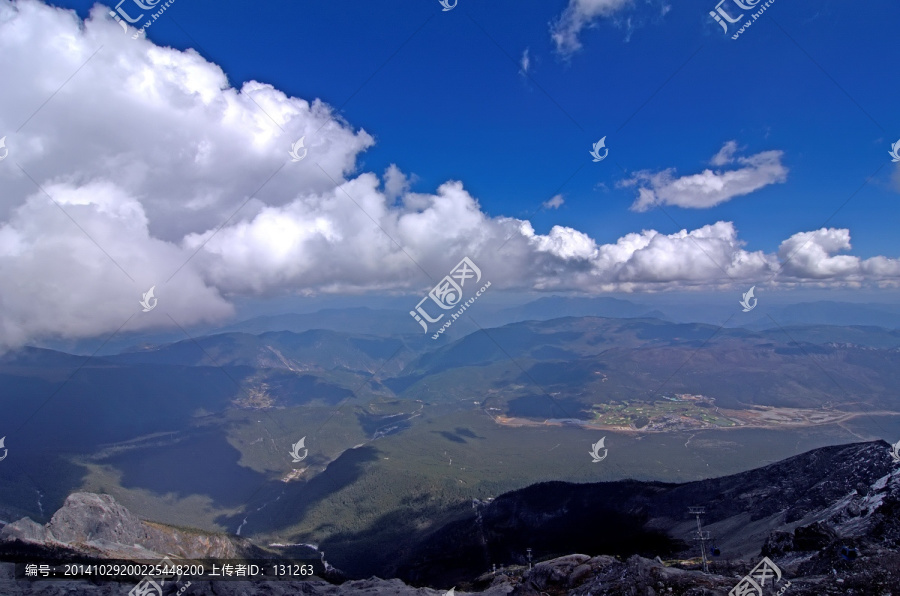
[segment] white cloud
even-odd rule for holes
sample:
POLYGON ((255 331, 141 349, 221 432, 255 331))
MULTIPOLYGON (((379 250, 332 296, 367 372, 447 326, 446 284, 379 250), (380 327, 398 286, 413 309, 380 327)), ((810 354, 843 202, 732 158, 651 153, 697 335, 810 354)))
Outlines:
MULTIPOLYGON (((45 184, 46 195, 39 191, 31 193, 6 222, 0 223, 0 277, 3 281, 3 290, 0 294, 0 348, 22 344, 36 337, 82 337, 113 332, 137 312, 139 295, 158 283, 156 297, 184 323, 214 321, 233 314, 233 307, 221 295, 218 289, 207 284, 190 264, 168 284, 161 283, 186 261, 185 251, 178 246, 150 235, 145 211, 137 199, 122 188, 108 181, 92 180, 75 185, 67 182, 45 184), (124 274, 115 263, 126 269, 124 274)), ((129 329, 154 326, 170 322, 155 312, 133 322, 129 329)))
POLYGON ((726 142, 717 154, 710 160, 710 164, 714 166, 720 167, 734 162, 734 155, 738 148, 737 142, 735 140, 731 140, 726 142))
MULTIPOLYGON (((268 85, 249 81, 240 90, 228 87, 223 72, 194 53, 156 47, 148 40, 132 40, 98 6, 83 26, 73 13, 28 0, 0 0, 0 79, 17 92, 0 94, 0 131, 14 131, 55 91, 60 90, 19 132, 6 137, 10 155, 0 166, 0 349, 51 336, 73 338, 109 334, 118 330, 171 325, 169 316, 183 326, 226 318, 233 313, 232 301, 263 296, 318 293, 421 292, 465 256, 471 257, 497 289, 632 291, 756 282, 773 274, 792 247, 802 248, 783 273, 789 283, 896 282, 900 277, 899 260, 881 257, 862 260, 833 253, 849 249, 848 230, 825 230, 792 236, 776 254, 746 251, 732 222, 722 222, 669 234, 646 230, 601 242, 576 229, 559 225, 539 235, 528 221, 486 214, 460 181, 445 182, 433 193, 411 193, 409 178, 394 164, 382 175, 355 172, 357 157, 375 142, 371 136, 341 120, 326 104, 287 96, 268 85), (307 159, 293 164, 287 155, 292 142, 306 134, 307 159), (155 284, 158 308, 143 314, 137 301, 155 284)), ((745 158, 741 171, 772 176, 780 165, 778 151, 745 158)), ((564 200, 554 196, 546 206, 557 208, 564 200)))
POLYGON ((797 233, 780 245, 777 256, 785 263, 783 270, 783 275, 804 280, 829 280, 864 281, 870 278, 900 278, 900 260, 877 257, 864 260, 850 255, 836 255, 835 253, 851 250, 849 229, 822 229, 814 231, 797 233))
POLYGON ((630 0, 570 0, 568 5, 560 17, 551 26, 551 35, 558 51, 564 54, 569 54, 581 48, 579 36, 584 28, 592 26, 597 19, 612 16, 630 4, 630 0))
POLYGON ((781 162, 783 151, 766 151, 747 157, 733 158, 737 148, 735 141, 728 141, 711 161, 718 166, 737 161, 742 167, 730 170, 704 170, 700 173, 676 178, 674 168, 653 172, 646 170, 637 172, 629 179, 620 182, 618 187, 638 187, 638 197, 630 208, 635 211, 646 211, 657 205, 673 205, 685 208, 709 208, 750 193, 772 184, 786 182, 788 170, 781 162))
POLYGON ((526 48, 523 52, 520 61, 520 74, 524 75, 528 73, 530 69, 531 63, 529 52, 529 48, 526 48))
POLYGON ((663 0, 645 0, 638 5, 649 5, 657 9, 656 11, 643 9, 633 11, 629 14, 623 14, 637 3, 631 0, 571 0, 561 15, 550 23, 550 33, 557 52, 567 57, 582 48, 580 36, 584 29, 596 27, 599 20, 605 19, 616 28, 624 30, 625 34, 623 41, 629 43, 634 32, 651 22, 660 22, 670 11, 672 7, 663 0))
MULTIPOLYGON (((155 46, 150 40, 132 40, 99 4, 81 32, 75 13, 28 0, 14 3, 0 0, 0 51, 4 57, 0 70, 6 86, 17 93, 3 93, 1 121, 11 158, 29 172, 47 179, 78 181, 97 177, 116 183, 141 201, 155 233, 174 241, 193 230, 220 224, 287 160, 290 145, 304 135, 310 158, 297 164, 288 164, 237 216, 249 218, 265 204, 286 203, 303 192, 324 190, 334 185, 312 162, 312 156, 332 177, 352 173, 359 153, 375 143, 371 136, 338 120, 326 104, 287 96, 269 85, 249 81, 240 90, 229 87, 223 70, 194 53, 155 46), (51 97, 17 134, 11 134, 51 97)), ((32 192, 35 186, 13 166, 2 173, 4 188, 16 192, 0 199, 0 220, 9 215, 10 199, 32 192)))
POLYGON ((543 202, 543 207, 551 209, 557 209, 564 204, 564 197, 560 194, 558 194, 553 197, 547 201, 543 202))
POLYGON ((396 164, 391 164, 386 170, 384 176, 384 193, 389 200, 393 201, 409 192, 412 180, 405 174, 404 174, 396 164))

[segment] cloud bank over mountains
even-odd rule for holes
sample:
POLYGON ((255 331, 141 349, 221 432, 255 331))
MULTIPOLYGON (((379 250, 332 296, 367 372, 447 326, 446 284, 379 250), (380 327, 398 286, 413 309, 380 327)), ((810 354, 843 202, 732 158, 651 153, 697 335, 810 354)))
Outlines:
MULTIPOLYGON (((357 158, 376 142, 373 136, 338 117, 325 103, 290 97, 269 85, 252 81, 233 89, 221 68, 189 50, 183 52, 126 35, 99 4, 84 23, 73 13, 30 0, 0 0, 0 77, 13 92, 0 95, 0 136, 6 133, 9 155, 0 165, 0 348, 17 347, 41 337, 88 337, 118 330, 212 322, 232 316, 234 299, 293 294, 387 292, 420 292, 445 275, 465 255, 475 260, 494 288, 589 292, 658 290, 761 282, 777 273, 776 283, 896 285, 900 277, 900 260, 884 257, 865 259, 839 254, 851 248, 849 230, 827 229, 795 233, 774 253, 746 250, 734 223, 722 221, 670 234, 645 229, 603 243, 574 228, 559 225, 540 235, 527 220, 487 215, 461 181, 446 181, 432 193, 410 192, 410 178, 395 164, 382 174, 357 171, 357 158), (160 308, 141 314, 139 296, 155 285, 160 308), (293 163, 287 151, 303 135, 307 158, 293 163)), ((734 158, 735 148, 716 157, 723 166, 736 159, 738 168, 677 178, 671 170, 641 173, 623 184, 639 187, 637 211, 659 204, 704 208, 785 179, 779 151, 734 158)))

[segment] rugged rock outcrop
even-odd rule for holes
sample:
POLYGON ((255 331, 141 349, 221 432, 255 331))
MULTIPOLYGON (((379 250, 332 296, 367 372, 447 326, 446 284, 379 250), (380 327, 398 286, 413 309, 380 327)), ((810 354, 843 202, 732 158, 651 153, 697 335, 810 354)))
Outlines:
POLYGON ((677 595, 690 594, 724 595, 737 583, 733 579, 713 574, 709 574, 667 566, 663 563, 636 556, 624 561, 605 555, 593 557, 575 554, 540 563, 531 570, 524 573, 509 596, 574 595, 587 595, 598 596, 626 594, 642 595, 669 594, 677 595))
POLYGON ((41 526, 27 517, 0 528, 0 544, 16 543, 66 549, 76 553, 105 558, 157 560, 170 553, 185 558, 237 558, 256 549, 249 541, 235 537, 183 530, 142 521, 115 500, 112 496, 89 493, 72 493, 47 525, 41 526))
MULTIPOLYGON (((510 581, 513 588, 510 596, 727 596, 758 561, 745 562, 724 573, 706 573, 667 565, 659 561, 634 556, 624 561, 606 556, 571 555, 535 565, 533 569, 510 581)), ((782 593, 786 596, 832 596, 853 594, 861 596, 895 596, 900 593, 897 572, 900 565, 900 554, 895 552, 885 556, 875 557, 852 568, 845 567, 825 573, 803 574, 802 566, 788 558, 776 560, 781 576, 774 584, 771 577, 763 592, 767 596, 782 593), (893 565, 893 572, 883 567, 893 565)))

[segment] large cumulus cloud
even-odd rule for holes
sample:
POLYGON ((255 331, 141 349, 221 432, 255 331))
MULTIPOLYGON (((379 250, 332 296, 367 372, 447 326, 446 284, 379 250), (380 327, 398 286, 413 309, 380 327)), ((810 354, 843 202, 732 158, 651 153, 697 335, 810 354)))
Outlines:
POLYGON ((780 245, 778 255, 784 264, 782 274, 786 282, 792 278, 797 280, 830 282, 839 279, 854 284, 873 280, 882 286, 894 286, 896 281, 900 276, 900 260, 881 257, 862 259, 856 256, 836 254, 851 249, 850 235, 849 230, 823 228, 815 231, 797 233, 780 245))
MULTIPOLYGON (((84 24, 72 13, 29 0, 0 0, 0 79, 17 92, 0 94, 0 136, 6 134, 10 154, 0 165, 0 347, 16 346, 46 336, 85 337, 127 329, 218 320, 233 314, 232 301, 238 297, 333 292, 419 292, 447 273, 465 255, 473 259, 497 289, 633 291, 691 286, 706 287, 775 277, 791 283, 894 283, 900 276, 897 260, 881 256, 866 260, 839 254, 850 249, 847 229, 797 233, 774 254, 746 250, 733 223, 721 222, 668 234, 648 229, 601 242, 574 228, 559 226, 539 235, 527 220, 487 215, 461 181, 448 181, 429 193, 410 192, 410 178, 395 164, 383 173, 357 172, 357 157, 375 142, 371 135, 343 121, 324 103, 289 97, 268 85, 251 81, 235 90, 220 69, 193 52, 161 48, 144 39, 133 40, 98 6, 84 24), (154 284, 160 307, 143 314, 137 300, 154 284), (308 153, 304 161, 290 162, 288 150, 303 135, 308 153)), ((771 167, 774 158, 753 156, 743 169, 771 167)), ((732 159, 730 149, 717 159, 732 159)))
MULTIPOLYGON (((185 262, 185 251, 178 246, 150 235, 144 206, 125 190, 108 181, 92 180, 76 185, 66 182, 49 184, 27 196, 24 204, 15 208, 10 218, 0 226, 0 348, 19 345, 38 337, 86 337, 114 331, 129 322, 131 329, 169 323, 159 311, 146 318, 132 317, 140 310, 139 299, 153 284, 159 284, 185 262)), ((167 309, 183 321, 191 323, 221 318, 232 314, 233 307, 189 265, 184 274, 173 279, 164 293, 167 309)))

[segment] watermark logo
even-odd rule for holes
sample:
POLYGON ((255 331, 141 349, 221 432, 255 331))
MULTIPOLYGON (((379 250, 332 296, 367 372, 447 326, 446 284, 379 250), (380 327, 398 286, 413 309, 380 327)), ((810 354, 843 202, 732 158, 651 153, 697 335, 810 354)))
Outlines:
POLYGON ((743 312, 749 312, 755 308, 758 302, 754 295, 755 286, 752 286, 747 292, 742 294, 742 299, 739 303, 743 308, 743 312))
POLYGON ((124 20, 114 11, 109 11, 109 15, 113 17, 118 24, 123 28, 123 31, 126 35, 128 32, 128 26, 124 20))
POLYGON ((3 449, 3 454, 1 458, 0 456, 0 461, 2 461, 7 458, 8 453, 8 449, 5 448, 5 444, 4 444, 6 436, 3 437, 0 437, 0 449, 3 449))
POLYGON ((305 448, 305 436, 296 443, 292 444, 292 449, 289 453, 293 458, 293 463, 297 463, 303 461, 307 457, 308 453, 308 449, 305 448), (303 449, 303 454, 302 457, 299 453, 300 449, 303 449))
POLYGON ((305 134, 297 141, 292 145, 292 149, 289 153, 292 162, 298 162, 304 159, 307 154, 307 150, 304 146, 305 134), (301 148, 302 150, 302 154, 298 153, 301 148))
POLYGON ((440 4, 443 8, 443 12, 449 11, 456 7, 459 0, 455 0, 452 5, 449 2, 449 0, 440 0, 439 2, 440 4))
MULTIPOLYGON (((154 570, 159 572, 155 575, 150 575, 146 576, 129 592, 129 596, 163 596, 165 587, 168 579, 170 583, 178 583, 181 577, 180 570, 180 566, 175 566, 167 556, 160 563, 156 565, 154 570)), ((192 583, 189 581, 177 591, 176 596, 181 596, 192 583)))
MULTIPOLYGON (((892 446, 890 454, 895 463, 900 463, 900 441, 892 446)), ((2 447, 2 439, 0 439, 0 447, 2 447)))
POLYGON ((602 461, 607 457, 608 453, 608 449, 605 448, 605 436, 597 442, 592 445, 592 449, 589 453, 592 458, 592 463, 598 463, 602 461), (599 453, 601 449, 603 449, 603 453, 602 458, 599 453))
MULTIPOLYGON (((748 575, 743 578, 740 583, 729 592, 729 596, 763 596, 763 590, 767 580, 771 579, 773 588, 781 580, 782 574, 781 570, 768 557, 764 557, 762 561, 753 568, 748 575)), ((791 584, 789 580, 776 594, 776 596, 781 596, 791 584)))
MULTIPOLYGON (((892 162, 900 162, 900 140, 892 145, 892 148, 889 154, 892 158, 892 162)), ((3 139, 0 139, 0 146, 2 146, 3 139)))
MULTIPOLYGON (((423 303, 430 298, 435 305, 444 310, 450 310, 459 306, 463 297, 466 280, 474 279, 475 284, 479 283, 482 277, 481 271, 469 257, 464 257, 453 269, 450 274, 444 277, 416 306, 415 311, 410 311, 410 315, 421 325, 424 331, 428 333, 428 323, 438 323, 446 313, 441 314, 433 318, 424 310, 423 303)), ((455 312, 450 314, 450 318, 431 338, 436 339, 470 306, 490 287, 491 282, 487 282, 455 312)))
POLYGON ((729 33, 730 25, 735 25, 745 17, 745 12, 759 8, 756 12, 752 12, 747 20, 743 21, 738 29, 732 37, 732 39, 736 39, 748 28, 773 4, 775 0, 767 0, 764 4, 760 5, 763 0, 720 0, 713 11, 709 12, 710 16, 722 27, 726 35, 729 33), (728 3, 735 5, 728 9, 724 8, 722 5, 728 3))
POLYGON ((737 23, 744 16, 743 13, 739 14, 736 18, 732 18, 726 10, 721 6, 728 0, 722 0, 716 5, 715 10, 708 12, 715 20, 718 23, 722 26, 725 33, 728 34, 728 26, 725 22, 732 23, 737 23))
POLYGON ((605 143, 606 135, 600 139, 600 140, 593 144, 593 149, 589 152, 593 158, 593 162, 600 162, 608 156, 609 150, 605 147, 605 143), (602 156, 599 153, 600 149, 605 149, 605 151, 602 156))
MULTIPOLYGON (((136 5, 139 10, 146 11, 151 11, 159 5, 164 0, 121 0, 116 6, 114 11, 109 11, 109 13, 123 29, 126 34, 128 33, 128 24, 135 24, 144 18, 145 13, 141 12, 138 16, 133 17, 122 5, 129 1, 136 5)), ((147 28, 161 16, 176 0, 166 0, 157 12, 152 13, 148 19, 131 38, 145 37, 147 28)), ((135 10, 132 5, 131 10, 135 10)))
POLYGON ((142 294, 142 299, 140 302, 141 306, 143 306, 143 312, 149 312, 155 308, 158 302, 158 299, 154 297, 155 286, 152 286, 147 293, 142 294))
POLYGON ((0 138, 0 161, 4 160, 8 155, 9 151, 5 144, 6 136, 0 138))

